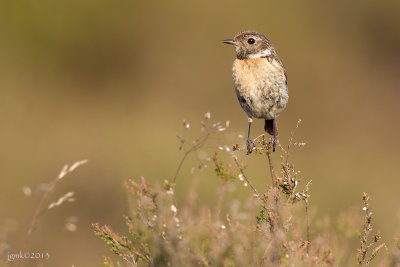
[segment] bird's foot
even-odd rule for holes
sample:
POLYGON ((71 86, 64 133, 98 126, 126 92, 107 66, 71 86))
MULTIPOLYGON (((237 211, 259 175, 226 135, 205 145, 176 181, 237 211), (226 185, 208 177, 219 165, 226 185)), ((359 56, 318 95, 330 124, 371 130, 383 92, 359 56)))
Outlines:
POLYGON ((251 154, 255 145, 254 141, 250 139, 247 139, 246 143, 247 151, 247 155, 251 154))
POLYGON ((272 144, 273 152, 275 152, 277 143, 278 143, 278 140, 276 136, 271 137, 272 141, 271 139, 272 144))

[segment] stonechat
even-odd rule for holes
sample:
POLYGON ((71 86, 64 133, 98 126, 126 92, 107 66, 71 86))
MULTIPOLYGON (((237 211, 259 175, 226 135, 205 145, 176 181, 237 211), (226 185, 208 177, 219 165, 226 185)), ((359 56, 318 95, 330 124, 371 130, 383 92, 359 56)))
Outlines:
POLYGON ((286 71, 283 64, 279 58, 273 45, 267 36, 261 33, 254 31, 243 31, 236 34, 233 39, 223 40, 223 43, 234 45, 236 52, 236 58, 233 64, 232 73, 234 87, 239 103, 248 116, 248 121, 247 154, 251 153, 255 144, 250 138, 250 129, 253 118, 265 119, 264 130, 273 136, 273 152, 277 142, 277 126, 276 119, 280 113, 284 110, 288 102, 289 97, 286 71))

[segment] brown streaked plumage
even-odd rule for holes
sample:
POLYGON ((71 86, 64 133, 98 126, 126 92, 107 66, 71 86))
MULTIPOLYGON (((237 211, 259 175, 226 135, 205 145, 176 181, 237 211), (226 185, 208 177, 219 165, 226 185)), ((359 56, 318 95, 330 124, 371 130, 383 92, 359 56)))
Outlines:
POLYGON ((265 124, 264 129, 273 136, 273 149, 275 150, 277 140, 276 123, 276 119, 286 106, 289 98, 287 83, 287 78, 285 69, 277 54, 275 49, 268 37, 261 33, 254 31, 243 31, 236 34, 234 38, 222 41, 225 43, 234 45, 236 52, 236 58, 233 64, 232 73, 235 91, 240 104, 246 113, 249 119, 249 124, 247 144, 248 154, 251 153, 254 145, 250 138, 250 130, 252 118, 265 119, 265 124))

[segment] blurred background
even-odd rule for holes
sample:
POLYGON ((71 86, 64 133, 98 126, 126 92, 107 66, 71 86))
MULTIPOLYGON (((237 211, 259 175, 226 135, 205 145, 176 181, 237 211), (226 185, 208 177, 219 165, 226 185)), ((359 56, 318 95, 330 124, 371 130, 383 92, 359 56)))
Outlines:
MULTIPOLYGON (((43 262, 44 266, 102 266, 102 255, 111 255, 107 246, 93 234, 90 223, 110 224, 118 231, 125 232, 121 214, 128 213, 127 193, 122 183, 126 178, 144 176, 152 182, 172 178, 182 156, 175 133, 182 131, 182 118, 195 126, 203 119, 203 113, 210 111, 214 120, 230 120, 232 130, 246 134, 247 120, 236 99, 231 78, 231 67, 235 56, 233 47, 221 44, 222 39, 232 38, 237 31, 248 29, 263 32, 271 38, 287 70, 290 98, 287 108, 279 118, 280 139, 284 144, 299 118, 304 120, 297 133, 298 140, 308 143, 305 148, 293 152, 292 159, 306 180, 312 179, 311 202, 314 222, 326 216, 333 219, 350 206, 361 205, 361 195, 364 190, 372 196, 371 208, 375 215, 375 226, 381 230, 384 240, 390 244, 400 228, 399 185, 399 152, 400 12, 400 1, 307 1, 117 1, 93 0, 52 1, 48 0, 24 1, 1 0, 0 5, 0 154, 0 231, 11 252, 19 252, 39 199, 35 189, 55 178, 64 165, 88 158, 89 163, 79 168, 59 183, 49 200, 55 200, 65 192, 74 191, 77 200, 50 211, 41 220, 29 243, 28 251, 49 252, 52 259, 43 262), (70 215, 77 219, 75 232, 65 227, 70 215), (26 196, 22 189, 26 185, 33 190, 32 196, 26 196)), ((183 198, 188 187, 195 178, 199 181, 199 205, 213 204, 217 193, 218 180, 212 173, 212 168, 191 174, 190 170, 195 161, 193 157, 185 163, 178 179, 178 198, 183 198)), ((251 156, 246 157, 251 175, 259 189, 269 181, 266 162, 251 156)), ((262 133, 263 125, 260 120, 252 127, 254 136, 262 133)), ((249 191, 240 191, 236 197, 245 198, 249 191)), ((38 261, 25 261, 26 266, 36 266, 38 261)), ((190 131, 200 132, 197 126, 190 131)), ((274 155, 277 164, 280 157, 274 155)))

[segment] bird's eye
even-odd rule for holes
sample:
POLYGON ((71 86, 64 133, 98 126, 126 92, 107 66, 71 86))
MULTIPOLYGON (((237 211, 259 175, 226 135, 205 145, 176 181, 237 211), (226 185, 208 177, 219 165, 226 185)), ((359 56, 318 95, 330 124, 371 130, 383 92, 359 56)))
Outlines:
POLYGON ((250 38, 246 41, 250 44, 254 44, 255 43, 255 39, 254 38, 250 38))

